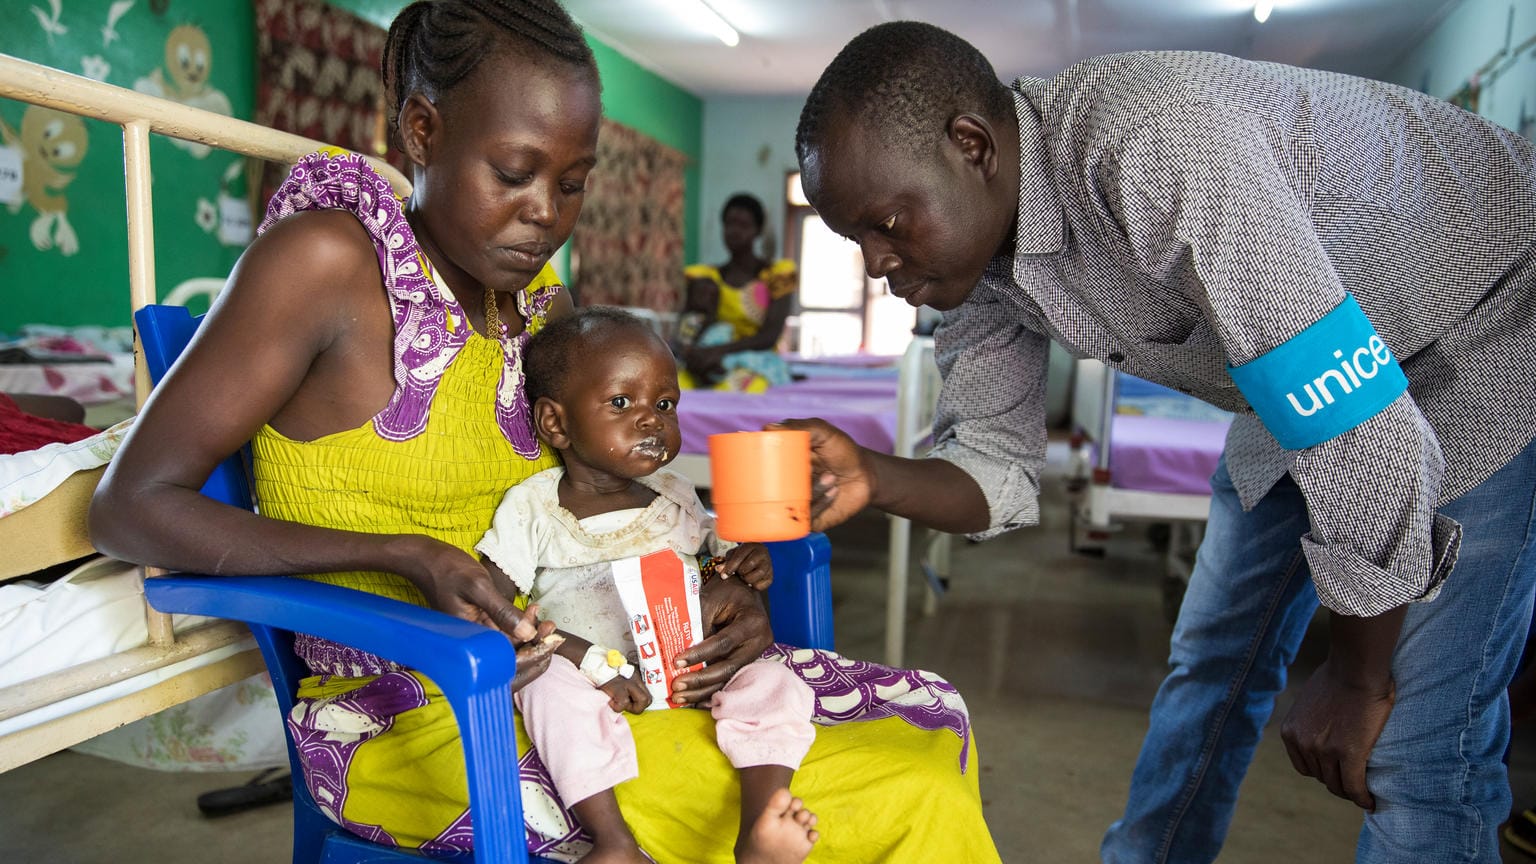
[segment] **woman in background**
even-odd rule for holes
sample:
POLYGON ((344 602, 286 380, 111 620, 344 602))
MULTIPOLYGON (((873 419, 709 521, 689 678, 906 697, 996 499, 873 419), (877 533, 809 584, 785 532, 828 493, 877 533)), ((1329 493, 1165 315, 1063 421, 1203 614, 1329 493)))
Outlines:
POLYGON ((678 351, 684 370, 679 374, 684 388, 703 387, 757 391, 790 382, 788 366, 775 350, 798 290, 798 274, 792 260, 769 261, 757 255, 756 242, 764 227, 765 215, 762 203, 749 193, 733 194, 722 210, 723 239, 731 258, 724 265, 695 264, 685 268, 686 303, 679 322, 678 351))

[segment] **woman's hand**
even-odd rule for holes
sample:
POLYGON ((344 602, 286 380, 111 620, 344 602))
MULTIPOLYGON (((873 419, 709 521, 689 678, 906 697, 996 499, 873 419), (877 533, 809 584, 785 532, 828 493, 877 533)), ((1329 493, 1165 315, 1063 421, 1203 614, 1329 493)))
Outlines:
POLYGON ((672 699, 675 704, 703 704, 741 668, 760 657, 773 641, 770 624, 757 593, 737 579, 715 579, 704 585, 701 594, 701 610, 708 636, 673 661, 680 668, 706 662, 706 668, 681 675, 674 681, 672 699))
POLYGON ((422 592, 431 608, 502 631, 519 643, 516 630, 520 624, 526 624, 524 610, 520 609, 498 590, 487 568, 476 558, 451 545, 424 535, 402 535, 397 539, 401 564, 393 569, 406 577, 422 592))
POLYGON ((825 421, 818 419, 790 419, 766 427, 809 431, 811 436, 812 492, 811 510, 812 530, 819 531, 841 524, 869 505, 874 496, 875 478, 866 450, 857 444, 845 433, 825 421))
POLYGON ((773 582, 773 573, 771 557, 766 546, 760 543, 741 543, 727 551, 721 558, 716 568, 717 572, 723 577, 735 576, 754 589, 760 591, 766 590, 773 582))
POLYGON ((517 650, 517 665, 512 687, 515 692, 542 674, 548 667, 551 657, 565 639, 555 632, 556 622, 539 620, 537 603, 520 610, 498 590, 484 564, 456 547, 423 535, 401 535, 397 540, 404 550, 404 565, 396 568, 421 590, 431 608, 505 633, 517 650))
POLYGON ((652 698, 650 691, 641 681, 638 672, 631 676, 617 675, 599 688, 610 696, 610 708, 616 713, 628 712, 634 714, 641 714, 651 704, 652 698))
POLYGON ((707 380, 721 371, 720 366, 726 353, 720 345, 710 347, 691 347, 685 354, 685 364, 689 372, 701 380, 707 380))

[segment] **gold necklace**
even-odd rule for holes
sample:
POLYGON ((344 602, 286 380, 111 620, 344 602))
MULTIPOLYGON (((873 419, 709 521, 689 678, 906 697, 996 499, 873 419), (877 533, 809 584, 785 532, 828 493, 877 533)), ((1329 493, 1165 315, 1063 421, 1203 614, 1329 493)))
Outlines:
POLYGON ((498 338, 498 334, 492 327, 499 328, 499 336, 504 338, 510 327, 501 319, 499 307, 496 299, 494 290, 487 286, 484 290, 484 298, 486 322, 486 337, 493 339, 498 338))

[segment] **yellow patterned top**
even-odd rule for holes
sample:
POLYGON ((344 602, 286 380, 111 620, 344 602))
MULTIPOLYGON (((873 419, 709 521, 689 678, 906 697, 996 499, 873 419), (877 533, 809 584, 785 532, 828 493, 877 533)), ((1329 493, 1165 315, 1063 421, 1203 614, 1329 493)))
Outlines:
POLYGON ((718 267, 706 264, 697 264, 686 266, 684 273, 686 279, 707 279, 713 281, 718 289, 716 320, 728 323, 733 327, 732 341, 743 339, 756 334, 766 319, 768 308, 774 301, 798 291, 798 275, 794 261, 779 259, 760 271, 756 279, 743 286, 734 286, 725 281, 718 267))
MULTIPOLYGON (((533 461, 519 456, 497 422, 497 390, 505 365, 502 345, 471 331, 466 344, 444 372, 431 403, 425 431, 402 442, 380 438, 371 420, 359 427, 306 442, 291 440, 267 424, 252 439, 255 497, 264 516, 313 525, 377 534, 415 533, 431 536, 477 556, 473 548, 489 527, 496 508, 508 488, 559 463, 555 456, 543 447, 533 461)), ((376 572, 318 574, 307 577, 424 605, 424 596, 401 575, 376 572)), ((544 287, 556 278, 548 268, 526 290, 544 287)), ((469 325, 449 314, 449 329, 469 325)), ((530 333, 544 323, 538 318, 528 321, 530 333)))

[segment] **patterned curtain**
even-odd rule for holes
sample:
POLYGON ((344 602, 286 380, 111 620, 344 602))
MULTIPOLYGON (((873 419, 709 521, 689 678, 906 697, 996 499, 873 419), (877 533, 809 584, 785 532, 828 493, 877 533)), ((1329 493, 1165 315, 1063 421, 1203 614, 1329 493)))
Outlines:
MULTIPOLYGON (((386 134, 383 94, 379 65, 386 37, 385 30, 320 0, 254 0, 258 65, 257 96, 254 121, 262 125, 306 136, 368 155, 384 155, 389 148, 386 134)), ((267 165, 261 199, 263 206, 286 174, 289 166, 267 165)), ((389 161, 403 169, 403 155, 393 148, 389 161)))
POLYGON ((612 304, 672 311, 680 305, 683 261, 684 175, 686 155, 626 126, 604 119, 602 123, 598 149, 598 165, 589 178, 583 209, 572 239, 572 284, 581 305, 612 304))

